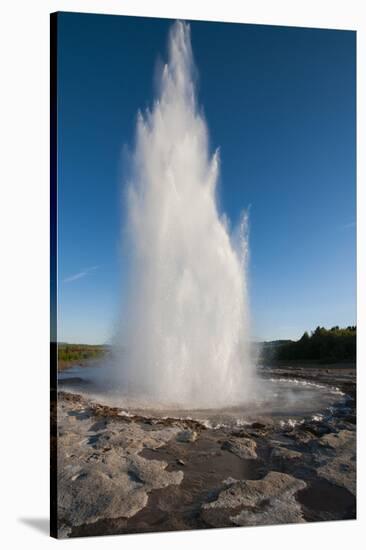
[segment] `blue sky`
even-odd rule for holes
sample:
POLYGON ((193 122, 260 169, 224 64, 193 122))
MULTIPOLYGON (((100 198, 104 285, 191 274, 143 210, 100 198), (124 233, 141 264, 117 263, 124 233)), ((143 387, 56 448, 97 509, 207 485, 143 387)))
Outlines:
MULTIPOLYGON (((225 212, 234 227, 242 210, 250 205, 250 297, 254 336, 260 339, 295 338, 317 326, 347 325, 356 323, 356 291, 355 206, 356 202, 355 115, 355 61, 356 37, 355 32, 237 24, 191 22, 192 45, 198 72, 198 95, 209 127, 212 151, 220 146, 221 172, 218 194, 221 213, 225 212)), ((165 60, 168 30, 172 20, 61 13, 59 17, 58 58, 59 171, 58 175, 59 241, 59 341, 101 343, 110 340, 119 311, 121 282, 124 272, 123 257, 120 252, 121 200, 125 167, 123 148, 132 145, 137 111, 152 104, 159 60, 165 60)))

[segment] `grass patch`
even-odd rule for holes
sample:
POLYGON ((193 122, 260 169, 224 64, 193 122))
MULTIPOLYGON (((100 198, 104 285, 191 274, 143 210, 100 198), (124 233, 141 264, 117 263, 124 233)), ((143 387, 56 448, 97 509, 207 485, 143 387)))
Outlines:
POLYGON ((58 345, 58 369, 61 370, 70 367, 74 365, 81 364, 92 359, 96 359, 102 356, 106 353, 106 347, 101 345, 72 344, 63 343, 58 345))

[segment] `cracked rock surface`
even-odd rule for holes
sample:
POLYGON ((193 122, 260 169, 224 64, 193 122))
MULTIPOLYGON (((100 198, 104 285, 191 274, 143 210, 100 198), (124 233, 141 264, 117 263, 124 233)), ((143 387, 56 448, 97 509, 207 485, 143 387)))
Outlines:
POLYGON ((356 431, 342 430, 340 432, 324 435, 319 442, 321 445, 329 448, 329 458, 324 464, 317 468, 317 472, 319 476, 338 486, 346 488, 354 495, 356 495, 356 431))
POLYGON ((246 459, 257 459, 256 446, 256 442, 252 439, 246 437, 242 437, 238 439, 227 440, 223 442, 222 448, 227 450, 240 457, 246 459))
POLYGON ((231 483, 229 487, 220 492, 216 500, 203 505, 202 516, 208 524, 215 526, 218 521, 222 521, 222 515, 227 515, 234 525, 263 525, 300 522, 304 521, 301 507, 294 497, 298 490, 306 488, 306 483, 287 474, 274 471, 270 471, 262 480, 236 481, 231 483))
POLYGON ((144 448, 155 449, 165 444, 178 433, 179 429, 174 427, 166 427, 148 430, 142 423, 128 422, 117 416, 97 420, 93 412, 84 401, 75 399, 70 411, 70 400, 66 401, 60 399, 58 411, 58 421, 61 428, 58 439, 58 506, 59 522, 61 533, 68 533, 68 526, 75 526, 107 518, 131 517, 147 505, 149 493, 153 490, 180 484, 183 478, 183 471, 166 471, 167 463, 159 460, 148 460, 138 455, 144 448))
POLYGON ((135 413, 93 402, 80 395, 59 391, 57 404, 58 438, 52 442, 57 450, 58 497, 58 536, 65 537, 207 528, 212 527, 246 526, 351 519, 356 516, 356 449, 355 370, 316 368, 280 368, 277 375, 339 385, 348 397, 331 414, 316 418, 308 417, 297 423, 278 423, 269 415, 245 425, 210 427, 191 418, 142 416, 141 412, 135 413))

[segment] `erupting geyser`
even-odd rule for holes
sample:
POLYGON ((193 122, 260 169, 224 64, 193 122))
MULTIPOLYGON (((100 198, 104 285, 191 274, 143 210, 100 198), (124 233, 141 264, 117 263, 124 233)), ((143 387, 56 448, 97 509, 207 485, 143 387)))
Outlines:
POLYGON ((208 408, 235 405, 245 402, 252 390, 253 372, 250 357, 248 304, 246 278, 247 244, 245 215, 235 237, 230 235, 226 219, 218 213, 215 188, 218 177, 219 163, 218 152, 210 156, 207 126, 196 100, 193 59, 188 25, 177 21, 170 31, 168 62, 162 71, 159 95, 151 110, 138 116, 135 147, 132 158, 132 176, 128 183, 127 206, 127 233, 129 269, 128 302, 123 313, 125 320, 117 342, 123 346, 116 367, 120 384, 128 396, 161 405, 171 403, 181 407, 208 408))

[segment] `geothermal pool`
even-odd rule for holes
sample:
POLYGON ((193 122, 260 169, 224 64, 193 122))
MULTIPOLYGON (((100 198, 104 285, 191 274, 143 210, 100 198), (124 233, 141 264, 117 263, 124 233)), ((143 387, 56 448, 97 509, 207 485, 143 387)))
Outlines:
POLYGON ((184 408, 172 402, 168 402, 158 407, 140 396, 125 395, 122 389, 114 384, 108 383, 108 378, 103 376, 103 366, 76 366, 59 373, 59 389, 81 394, 93 401, 106 405, 121 408, 121 415, 130 415, 137 414, 151 418, 190 418, 201 422, 210 428, 244 426, 255 421, 270 421, 277 424, 290 426, 298 424, 308 419, 321 420, 332 413, 335 407, 341 406, 347 398, 343 392, 337 387, 300 379, 275 377, 274 372, 269 368, 261 369, 256 382, 260 385, 260 393, 250 400, 246 396, 242 403, 232 407, 212 408, 184 408))

